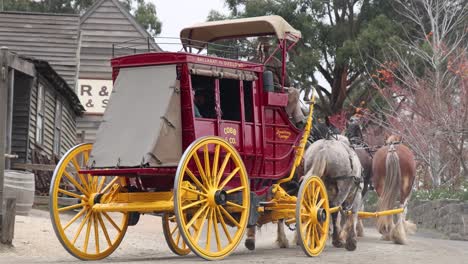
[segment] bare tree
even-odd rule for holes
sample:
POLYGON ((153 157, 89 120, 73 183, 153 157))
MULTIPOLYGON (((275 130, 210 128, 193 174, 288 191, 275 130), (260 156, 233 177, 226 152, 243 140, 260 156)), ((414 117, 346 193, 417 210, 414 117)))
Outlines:
POLYGON ((439 0, 398 0, 396 8, 402 16, 413 23, 417 29, 416 36, 412 35, 411 41, 403 42, 399 45, 389 47, 389 56, 387 61, 381 63, 382 69, 374 75, 375 87, 381 92, 387 104, 379 109, 380 116, 375 116, 371 118, 392 132, 402 134, 421 162, 426 165, 435 186, 439 185, 443 182, 459 181, 464 177, 468 178, 468 161, 466 157, 468 138, 468 59, 467 55, 468 47, 468 10, 466 1, 458 0, 451 1, 439 0))

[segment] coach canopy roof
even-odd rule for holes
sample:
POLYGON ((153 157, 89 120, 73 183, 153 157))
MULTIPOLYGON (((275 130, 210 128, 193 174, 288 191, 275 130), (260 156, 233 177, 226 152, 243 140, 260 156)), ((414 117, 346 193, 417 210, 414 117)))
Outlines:
POLYGON ((266 16, 216 21, 195 24, 194 26, 185 28, 181 31, 180 36, 183 46, 185 47, 189 46, 197 48, 204 48, 206 43, 222 39, 226 39, 240 37, 271 35, 276 35, 278 39, 287 39, 296 42, 301 38, 301 32, 295 29, 280 16, 273 15, 271 16, 266 16))

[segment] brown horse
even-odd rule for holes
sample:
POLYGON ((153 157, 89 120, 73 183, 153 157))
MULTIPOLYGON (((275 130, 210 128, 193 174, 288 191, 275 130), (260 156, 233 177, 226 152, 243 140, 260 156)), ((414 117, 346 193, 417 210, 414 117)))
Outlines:
POLYGON ((392 240, 398 244, 406 244, 406 232, 415 226, 406 221, 407 205, 412 190, 416 169, 416 165, 414 156, 410 149, 401 143, 401 137, 392 135, 386 140, 386 145, 380 148, 374 155, 372 171, 372 182, 379 197, 378 206, 378 211, 389 210, 394 208, 394 204, 398 199, 399 203, 399 208, 404 208, 404 212, 397 215, 396 226, 393 221, 393 216, 383 216, 378 218, 377 227, 385 240, 392 240))

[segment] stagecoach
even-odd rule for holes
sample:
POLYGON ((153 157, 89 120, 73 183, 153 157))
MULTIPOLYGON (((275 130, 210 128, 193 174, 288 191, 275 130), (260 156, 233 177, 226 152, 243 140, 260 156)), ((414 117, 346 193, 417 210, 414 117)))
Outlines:
POLYGON ((94 144, 80 144, 69 150, 60 161, 55 169, 50 191, 50 215, 55 232, 60 242, 71 255, 84 260, 101 259, 111 254, 122 240, 129 226, 137 224, 140 214, 149 213, 162 216, 164 235, 171 250, 177 255, 185 255, 191 252, 207 260, 221 259, 232 253, 241 241, 247 227, 285 219, 286 224, 296 224, 301 245, 307 255, 316 256, 323 250, 327 237, 330 213, 326 190, 320 178, 311 177, 302 181, 297 197, 290 194, 282 187, 291 180, 297 167, 300 163, 311 128, 313 107, 311 102, 305 129, 298 129, 290 120, 285 111, 289 96, 284 88, 287 52, 300 40, 301 34, 278 15, 198 24, 181 31, 182 52, 154 52, 114 58, 112 62, 114 88, 94 144), (260 63, 210 56, 202 52, 212 41, 240 37, 275 36, 278 47, 260 63), (275 84, 265 66, 269 60, 281 58, 279 83, 275 84), (194 102, 197 90, 205 91, 204 105, 197 106, 194 102), (194 115, 198 107, 204 108, 202 117, 194 115), (64 204, 70 198, 76 202, 64 204))

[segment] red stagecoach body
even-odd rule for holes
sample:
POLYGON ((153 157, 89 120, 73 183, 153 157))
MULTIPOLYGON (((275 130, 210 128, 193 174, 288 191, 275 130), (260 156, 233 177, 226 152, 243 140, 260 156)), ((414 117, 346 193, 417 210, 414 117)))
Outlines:
MULTIPOLYGON (((185 149, 198 138, 205 136, 220 136, 236 148, 242 159, 249 177, 251 190, 259 194, 264 193, 273 182, 288 175, 293 165, 295 156, 295 146, 299 145, 302 134, 290 121, 285 110, 289 97, 285 91, 267 91, 263 89, 263 75, 265 68, 263 64, 183 52, 160 52, 139 54, 112 59, 114 89, 88 163, 88 169, 81 171, 93 175, 121 175, 138 177, 137 182, 143 190, 153 190, 166 191, 172 189, 178 163, 185 149), (195 116, 194 92, 195 82, 210 87, 214 115, 209 118, 195 116)), ((275 51, 281 50, 283 59, 283 76, 285 72, 285 52, 294 45, 299 38, 284 32, 290 39, 284 37, 275 51)), ((192 165, 194 172, 197 166, 192 165)), ((228 166, 225 173, 230 171, 228 166)))

